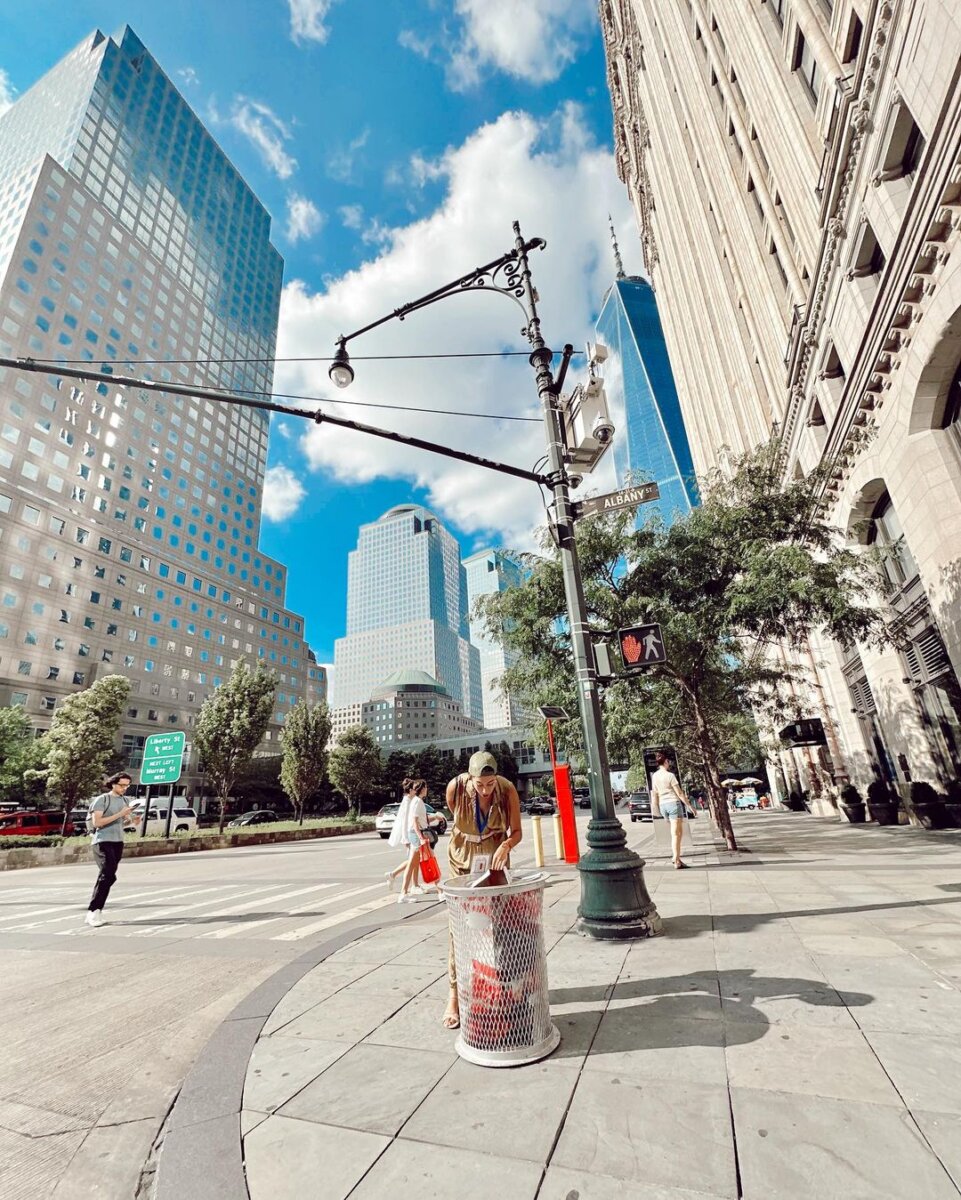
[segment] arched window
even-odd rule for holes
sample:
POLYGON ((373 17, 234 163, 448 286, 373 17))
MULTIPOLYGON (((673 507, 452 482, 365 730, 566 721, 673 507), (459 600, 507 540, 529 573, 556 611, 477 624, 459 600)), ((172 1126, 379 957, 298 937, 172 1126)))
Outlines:
POLYGON ((894 591, 899 590, 918 575, 918 568, 907 545, 904 533, 889 494, 885 491, 878 501, 872 514, 867 544, 875 545, 881 553, 883 570, 894 591))
POLYGON ((941 429, 951 429, 961 441, 961 362, 958 367, 951 382, 945 404, 944 414, 940 424, 941 429))

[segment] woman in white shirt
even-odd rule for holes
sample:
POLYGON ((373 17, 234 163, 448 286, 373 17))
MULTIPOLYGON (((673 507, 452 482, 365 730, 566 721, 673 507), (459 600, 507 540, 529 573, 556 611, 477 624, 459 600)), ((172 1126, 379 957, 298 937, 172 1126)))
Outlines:
POLYGON ((403 881, 398 903, 404 903, 414 898, 413 893, 421 891, 418 886, 420 847, 427 842, 428 821, 424 800, 428 791, 426 782, 422 779, 405 779, 403 783, 404 795, 390 834, 389 843, 396 847, 404 847, 408 853, 407 859, 401 868, 387 874, 389 887, 396 875, 403 871, 403 881))
POLYGON ((693 813, 693 808, 682 790, 675 774, 669 769, 670 765, 669 760, 664 753, 658 752, 655 757, 658 767, 652 777, 652 812, 655 819, 661 816, 671 821, 672 829, 673 860, 676 869, 685 869, 688 865, 681 860, 681 843, 684 829, 685 809, 693 813))

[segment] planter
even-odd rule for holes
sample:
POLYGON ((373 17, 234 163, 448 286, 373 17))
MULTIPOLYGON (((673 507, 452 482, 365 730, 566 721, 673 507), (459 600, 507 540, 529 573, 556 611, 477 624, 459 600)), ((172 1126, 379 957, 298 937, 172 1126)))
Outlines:
POLYGON ((899 806, 893 802, 878 802, 868 804, 870 818, 880 826, 898 825, 899 806))
POLYGON ((949 823, 949 827, 961 828, 961 803, 952 801, 944 802, 943 808, 949 823))
POLYGON ((845 819, 850 823, 855 824, 865 823, 866 817, 866 812, 864 803, 856 805, 850 805, 842 803, 840 807, 845 819))
POLYGON ((944 804, 939 802, 916 802, 913 806, 914 813, 921 826, 927 830, 943 829, 949 827, 950 822, 944 804))

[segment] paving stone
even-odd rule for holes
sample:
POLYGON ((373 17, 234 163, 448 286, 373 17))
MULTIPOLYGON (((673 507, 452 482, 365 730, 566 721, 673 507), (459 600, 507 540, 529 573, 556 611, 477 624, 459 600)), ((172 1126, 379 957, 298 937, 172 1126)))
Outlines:
POLYGON ((961 1115, 956 1114, 913 1109, 912 1115, 937 1156, 952 1178, 959 1191, 961 1191, 961 1115))
POLYGON ((961 1114, 961 1046, 955 1038, 935 1037, 920 1025, 912 1033, 866 1031, 865 1036, 909 1107, 961 1114))
MULTIPOLYGON (((379 1135, 282 1117, 275 1114, 256 1127, 244 1140, 244 1158, 248 1189, 251 1197, 262 1197, 266 1200, 302 1200, 309 1196, 322 1196, 324 1200, 344 1200, 389 1144, 390 1138, 379 1135)), ((229 1199, 236 1200, 240 1192, 229 1199)))
POLYGON ((441 1048, 453 1047, 457 1035, 455 1031, 444 1029, 441 1023, 447 997, 438 999, 419 997, 404 1004, 395 1014, 372 1030, 363 1040, 369 1043, 411 1048, 417 1050, 430 1047, 441 1048))
POLYGON ((243 1099, 244 1109, 270 1113, 279 1108, 349 1050, 349 1042, 277 1035, 260 1039, 254 1049, 247 1071, 243 1099))
MULTIPOLYGON (((864 1009, 858 1008, 856 1018, 838 994, 833 989, 798 993, 754 996, 748 1000, 729 996, 721 996, 721 1010, 723 1019, 729 1023, 794 1024, 838 1027, 856 1030, 860 1022, 860 1014, 864 1009)), ((863 997, 856 992, 851 1003, 863 1003, 863 997)))
POLYGON ((819 1200, 903 1200, 908 1196, 934 1200, 957 1200, 956 1189, 904 1110, 881 1105, 825 1099, 803 1104, 797 1094, 734 1087, 731 1091, 744 1200, 796 1200, 800 1197, 815 1197, 819 1200))
POLYGON ((495 1069, 479 1067, 459 1059, 403 1128, 404 1138, 473 1150, 479 1145, 494 1147, 506 1157, 544 1163, 554 1142, 557 1130, 578 1079, 577 1067, 540 1063, 516 1069, 495 1069))
POLYGON ((551 1165, 548 1169, 538 1195, 538 1200, 571 1200, 576 1197, 580 1200, 713 1200, 718 1195, 675 1188, 657 1184, 633 1183, 626 1193, 624 1180, 585 1171, 551 1165))
MULTIPOLYGON (((615 1178, 628 1185, 622 1195, 633 1196, 633 1188, 660 1186, 729 1197, 737 1196, 734 1152, 726 1088, 663 1080, 650 1083, 638 1080, 635 1071, 628 1076, 598 1072, 584 1072, 576 1091, 550 1165, 615 1178)), ((590 1190, 584 1193, 585 1200, 591 1200, 590 1190)))
POLYGON ((365 1043, 354 1047, 284 1106, 279 1115, 393 1136, 457 1059, 453 1053, 429 1049, 413 1049, 365 1043))
POLYGON ((353 1042, 359 1041, 383 1023, 404 1004, 403 998, 371 994, 356 994, 348 996, 342 991, 316 1005, 298 1018, 283 1027, 284 1036, 353 1042))
POLYGON ((584 1070, 639 1076, 648 1079, 671 1079, 707 1083, 726 1084, 724 1024, 719 1020, 690 1019, 653 1015, 651 1005, 641 1007, 608 1010, 602 1018, 584 1070))
MULTIPOLYGON (((937 982, 931 985, 886 988, 872 995, 868 1003, 853 1007, 853 1014, 859 1026, 866 1031, 904 1032, 909 1034, 930 1032, 939 1036, 961 1038, 961 992, 945 984, 937 982)), ((839 994, 848 1004, 852 994, 843 991, 839 994)))
POLYGON ((787 1080, 792 1091, 801 1095, 827 1097, 900 1106, 901 1100, 861 1032, 835 1028, 783 1024, 763 1027, 763 1037, 728 1045, 725 1052, 731 1086, 783 1092, 787 1080))
POLYGON ((494 1154, 443 1146, 425 1147, 422 1143, 399 1138, 393 1142, 351 1194, 350 1200, 382 1200, 390 1196, 432 1197, 456 1200, 491 1200, 492 1195, 503 1194, 513 1200, 536 1200, 542 1171, 540 1165, 500 1157, 494 1154))
POLYGON ((446 971, 434 966, 398 965, 394 963, 387 963, 369 972, 345 988, 345 994, 372 993, 404 998, 412 998, 439 979, 446 979, 446 971))
POLYGON ((807 951, 814 955, 826 954, 876 958, 901 955, 906 952, 894 941, 888 938, 853 933, 813 934, 801 933, 801 939, 807 951))
POLYGON ((937 979, 936 972, 908 955, 879 957, 849 957, 845 955, 816 955, 816 964, 828 981, 838 990, 855 991, 871 994, 880 989, 934 984, 937 979))
POLYGON ((69 1162, 63 1175, 52 1193, 51 1200, 99 1200, 106 1195, 104 1186, 108 1186, 114 1196, 134 1196, 137 1190, 143 1165, 148 1156, 157 1132, 155 1119, 148 1119, 105 1127, 94 1127, 87 1135, 69 1162))

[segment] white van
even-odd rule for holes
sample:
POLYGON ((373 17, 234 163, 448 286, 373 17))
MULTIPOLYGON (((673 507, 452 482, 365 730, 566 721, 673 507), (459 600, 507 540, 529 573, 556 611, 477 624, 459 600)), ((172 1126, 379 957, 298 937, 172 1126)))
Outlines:
MULTIPOLYGON (((169 801, 162 800, 158 802, 151 801, 150 814, 147 825, 147 833, 164 835, 166 828, 169 801)), ((175 806, 170 828, 172 834, 190 831, 197 827, 197 814, 192 808, 175 806)), ((125 824, 125 832, 135 832, 139 834, 143 819, 144 803, 139 802, 125 824)))

